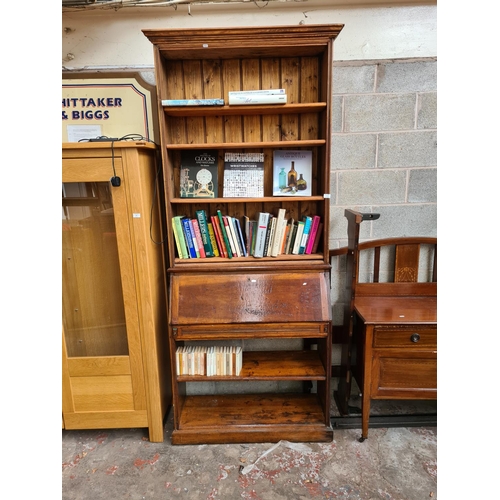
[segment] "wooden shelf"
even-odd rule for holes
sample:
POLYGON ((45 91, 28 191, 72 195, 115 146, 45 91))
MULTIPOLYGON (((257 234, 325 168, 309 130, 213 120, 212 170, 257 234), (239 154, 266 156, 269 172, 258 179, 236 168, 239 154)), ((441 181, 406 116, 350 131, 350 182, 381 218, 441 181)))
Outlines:
POLYGON ((317 140, 301 140, 279 141, 240 142, 228 143, 229 142, 196 143, 182 143, 176 144, 172 143, 167 145, 167 149, 174 150, 199 149, 260 149, 271 148, 275 149, 297 147, 303 148, 321 146, 326 144, 326 140, 322 139, 317 140))
POLYGON ((325 102, 319 102, 315 103, 308 103, 264 105, 224 106, 163 106, 163 110, 167 116, 183 117, 196 116, 218 116, 239 115, 244 116, 274 114, 292 114, 317 113, 325 110, 327 106, 325 102))
POLYGON ((317 351, 250 351, 248 352, 243 352, 243 363, 241 372, 239 376, 194 376, 180 375, 176 377, 179 382, 199 381, 208 382, 219 380, 220 381, 263 380, 325 380, 326 376, 325 368, 322 363, 317 351))
POLYGON ((183 204, 193 204, 208 203, 212 204, 231 203, 252 203, 259 202, 263 203, 270 202, 279 202, 302 201, 321 201, 324 196, 308 196, 306 197, 298 195, 298 196, 281 197, 277 196, 253 198, 246 198, 240 197, 236 198, 232 197, 216 198, 172 198, 170 203, 183 204))
POLYGON ((198 396, 186 396, 181 403, 179 426, 172 432, 172 444, 251 442, 274 442, 284 439, 291 441, 328 442, 333 439, 333 430, 325 418, 325 414, 321 402, 316 394, 283 393, 285 394, 269 394, 198 396))

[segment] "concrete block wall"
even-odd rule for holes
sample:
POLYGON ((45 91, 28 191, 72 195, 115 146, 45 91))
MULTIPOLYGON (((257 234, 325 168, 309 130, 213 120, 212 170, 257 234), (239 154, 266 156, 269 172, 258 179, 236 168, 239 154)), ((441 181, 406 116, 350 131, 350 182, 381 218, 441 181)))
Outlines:
MULTIPOLYGON (((379 220, 362 222, 361 240, 401 236, 437 236, 437 62, 435 57, 423 59, 375 61, 334 62, 333 85, 331 179, 330 248, 338 248, 347 245, 347 222, 343 211, 348 208, 364 212, 381 214, 379 220)), ((343 290, 345 279, 345 258, 335 257, 332 261, 332 295, 333 325, 342 324, 343 290)))

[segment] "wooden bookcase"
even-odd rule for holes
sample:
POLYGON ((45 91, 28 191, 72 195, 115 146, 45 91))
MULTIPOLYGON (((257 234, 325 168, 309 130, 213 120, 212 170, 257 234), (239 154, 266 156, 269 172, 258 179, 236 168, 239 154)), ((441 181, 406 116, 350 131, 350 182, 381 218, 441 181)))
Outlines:
POLYGON ((330 164, 330 139, 333 44, 343 25, 142 30, 154 46, 156 79, 164 175, 168 245, 168 306, 174 413, 173 443, 273 442, 282 439, 294 441, 329 441, 333 437, 330 416, 331 310, 329 287, 330 266, 328 249, 330 164), (180 215, 194 218, 197 210, 204 209, 209 216, 220 212, 240 219, 245 215, 255 220, 260 211, 276 214, 280 208, 286 209, 286 217, 300 220, 305 215, 319 215, 324 225, 322 238, 315 254, 256 258, 250 257, 179 259, 173 234, 172 217, 180 215), (176 375, 175 353, 178 347, 190 343, 225 342, 243 343, 243 368, 239 376, 196 376, 176 375), (264 152, 264 196, 256 198, 226 198, 223 191, 224 152, 264 152), (273 150, 312 150, 311 196, 273 196, 273 150), (182 198, 180 192, 181 151, 200 149, 212 152, 218 159, 218 198, 182 198), (232 91, 285 88, 287 104, 247 105, 228 105, 228 92, 232 91), (250 387, 254 381, 287 384, 295 381, 301 390, 259 392, 217 389, 218 385, 243 381, 250 387), (162 106, 162 100, 224 98, 224 106, 162 106), (262 341, 263 347, 267 338, 272 346, 281 341, 301 344, 298 349, 245 350, 245 341, 262 341), (206 383, 207 390, 202 394, 188 388, 191 383, 206 383))

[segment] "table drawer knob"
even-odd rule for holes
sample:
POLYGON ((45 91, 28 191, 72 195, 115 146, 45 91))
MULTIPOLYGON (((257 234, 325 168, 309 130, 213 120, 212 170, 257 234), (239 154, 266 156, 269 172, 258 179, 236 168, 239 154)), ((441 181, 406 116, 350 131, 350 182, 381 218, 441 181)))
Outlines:
POLYGON ((420 339, 420 335, 417 333, 415 333, 411 335, 410 339, 413 343, 417 343, 420 339))

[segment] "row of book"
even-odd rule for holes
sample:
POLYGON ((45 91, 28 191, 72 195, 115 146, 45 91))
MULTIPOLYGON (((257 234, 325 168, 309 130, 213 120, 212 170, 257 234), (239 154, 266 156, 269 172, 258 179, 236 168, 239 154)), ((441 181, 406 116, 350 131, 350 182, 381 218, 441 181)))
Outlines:
POLYGON ((242 346, 179 346, 176 351, 176 371, 177 375, 225 376, 239 376, 242 368, 242 346))
MULTIPOLYGON (((228 91, 228 105, 234 105, 270 104, 287 104, 287 96, 284 89, 269 89, 267 90, 228 91)), ((224 98, 216 98, 212 99, 174 99, 162 100, 162 106, 221 106, 225 104, 224 98)))
POLYGON ((231 258, 252 256, 256 258, 289 254, 299 255, 316 253, 323 228, 320 216, 304 216, 302 220, 286 219, 286 209, 279 209, 276 216, 267 212, 260 212, 257 220, 251 220, 245 215, 241 221, 237 218, 222 214, 218 209, 217 214, 209 217, 204 209, 196 211, 196 218, 179 215, 172 218, 172 224, 178 257, 182 259, 193 259, 215 257, 231 258))

